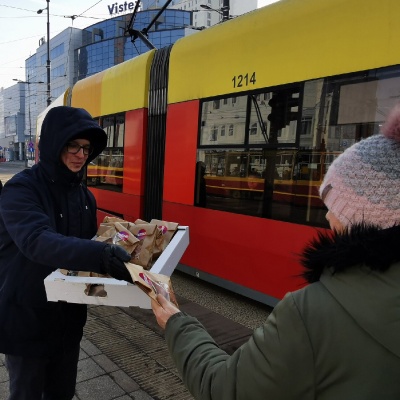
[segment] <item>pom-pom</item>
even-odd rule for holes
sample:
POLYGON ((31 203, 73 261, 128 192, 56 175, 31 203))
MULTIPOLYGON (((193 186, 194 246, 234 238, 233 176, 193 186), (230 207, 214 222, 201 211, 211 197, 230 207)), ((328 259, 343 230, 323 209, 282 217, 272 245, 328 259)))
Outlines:
POLYGON ((394 140, 398 142, 400 142, 400 104, 397 104, 388 114, 386 120, 386 121, 382 128, 382 132, 386 137, 394 140))

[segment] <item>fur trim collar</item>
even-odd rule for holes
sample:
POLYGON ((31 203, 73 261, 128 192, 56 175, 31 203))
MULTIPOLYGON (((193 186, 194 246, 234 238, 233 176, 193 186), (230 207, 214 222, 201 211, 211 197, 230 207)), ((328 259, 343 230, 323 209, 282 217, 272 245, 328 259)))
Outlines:
POLYGON ((302 275, 309 283, 319 281, 322 271, 327 267, 331 269, 333 273, 341 272, 356 265, 363 264, 374 270, 381 271, 385 271, 393 263, 400 261, 400 226, 396 226, 386 229, 379 229, 376 227, 362 224, 360 225, 355 225, 349 230, 342 233, 334 233, 331 231, 324 233, 319 232, 317 237, 308 244, 301 256, 301 263, 305 269, 302 275))

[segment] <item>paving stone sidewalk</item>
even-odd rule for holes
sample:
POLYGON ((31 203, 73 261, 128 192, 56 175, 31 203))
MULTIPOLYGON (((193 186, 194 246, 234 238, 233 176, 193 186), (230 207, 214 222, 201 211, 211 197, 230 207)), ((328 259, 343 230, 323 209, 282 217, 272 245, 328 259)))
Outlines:
MULTIPOLYGON (((145 392, 140 389, 139 385, 106 356, 102 354, 100 350, 88 340, 84 338, 81 343, 81 347, 80 360, 78 366, 78 375, 75 395, 73 400, 155 400, 145 392)), ((9 395, 9 377, 4 362, 4 355, 0 353, 0 400, 6 400, 9 395)))

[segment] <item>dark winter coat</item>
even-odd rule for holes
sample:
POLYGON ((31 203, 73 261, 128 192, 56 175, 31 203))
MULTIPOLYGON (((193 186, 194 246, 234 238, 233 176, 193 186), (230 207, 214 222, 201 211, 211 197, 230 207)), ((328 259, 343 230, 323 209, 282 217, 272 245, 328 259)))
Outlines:
POLYGON ((44 284, 44 279, 53 271, 59 268, 100 272, 101 256, 104 244, 90 240, 96 232, 96 204, 93 196, 82 183, 83 171, 72 173, 60 160, 60 155, 66 143, 76 136, 90 138, 95 150, 89 157, 86 164, 99 154, 106 144, 106 134, 93 120, 86 111, 67 107, 57 107, 50 110, 43 123, 39 145, 40 159, 38 164, 17 174, 4 185, 0 200, 0 353, 28 356, 42 356, 65 350, 71 344, 79 343, 86 320, 86 305, 51 302, 47 302, 44 284))
POLYGON ((168 346, 184 382, 197 400, 258 400, 263 399, 328 400, 347 399, 355 400, 400 400, 400 227, 379 231, 372 228, 361 227, 348 234, 321 237, 309 247, 305 254, 304 264, 307 268, 307 277, 314 282, 301 290, 289 294, 278 304, 262 327, 258 328, 248 342, 230 356, 219 349, 213 340, 195 318, 179 313, 172 316, 166 325, 166 338, 168 346))

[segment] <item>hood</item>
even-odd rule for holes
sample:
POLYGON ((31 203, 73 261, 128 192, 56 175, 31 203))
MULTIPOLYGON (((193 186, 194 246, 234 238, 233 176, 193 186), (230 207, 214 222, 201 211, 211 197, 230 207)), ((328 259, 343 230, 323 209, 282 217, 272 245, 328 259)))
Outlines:
POLYGON ((309 246, 303 255, 303 264, 306 268, 305 276, 310 281, 320 281, 337 301, 363 330, 392 353, 400 357, 400 342, 397 337, 400 330, 400 257, 400 226, 396 226, 382 230, 375 227, 360 225, 348 232, 341 234, 322 235, 309 246))
MULTIPOLYGON (((100 154, 105 147, 107 142, 107 136, 104 130, 95 122, 90 114, 84 109, 65 106, 51 108, 45 117, 42 125, 40 138, 38 146, 40 153, 40 159, 39 163, 52 180, 57 180, 61 172, 68 175, 68 170, 60 160, 61 153, 66 143, 75 138, 85 138, 89 140, 94 149, 93 153, 89 156, 85 164, 86 165, 100 154)), ((81 179, 83 175, 83 170, 78 173, 72 173, 75 177, 81 179)))
POLYGON ((309 283, 315 282, 319 280, 324 270, 328 267, 333 274, 353 268, 355 265, 362 264, 368 267, 372 270, 385 271, 393 263, 400 261, 400 226, 383 229, 374 226, 362 224, 352 226, 351 230, 347 230, 341 233, 336 233, 332 231, 328 231, 325 233, 318 232, 318 236, 309 243, 301 256, 301 262, 305 269, 303 276, 309 283))

